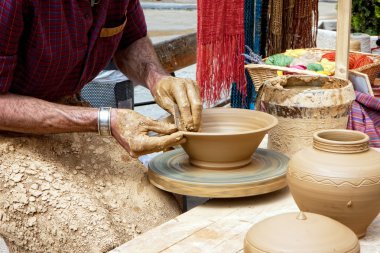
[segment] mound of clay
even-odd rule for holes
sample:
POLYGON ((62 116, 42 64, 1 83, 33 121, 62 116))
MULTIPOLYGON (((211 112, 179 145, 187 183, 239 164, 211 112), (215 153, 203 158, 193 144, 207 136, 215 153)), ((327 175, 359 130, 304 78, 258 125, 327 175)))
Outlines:
POLYGON ((139 161, 130 158, 126 152, 111 138, 103 138, 93 134, 61 134, 57 135, 29 137, 24 136, 20 137, 0 135, 0 234, 5 237, 12 253, 25 252, 87 252, 105 252, 162 223, 177 216, 180 212, 177 204, 172 196, 153 187, 148 181, 145 169, 139 161))

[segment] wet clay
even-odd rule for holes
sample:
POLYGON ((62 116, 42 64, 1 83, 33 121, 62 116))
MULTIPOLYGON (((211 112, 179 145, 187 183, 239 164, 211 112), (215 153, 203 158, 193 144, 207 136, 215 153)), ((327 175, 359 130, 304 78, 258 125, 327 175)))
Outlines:
POLYGON ((257 109, 266 112, 277 117, 280 123, 273 129, 269 132, 269 144, 270 148, 284 153, 290 156, 304 147, 309 146, 312 142, 312 134, 321 129, 346 128, 348 120, 348 116, 352 102, 355 98, 354 91, 351 83, 345 80, 328 77, 294 76, 284 76, 271 79, 265 82, 257 100, 257 109))
POLYGON ((132 110, 113 110, 112 115, 111 124, 112 134, 115 138, 129 153, 132 157, 138 157, 142 155, 160 151, 179 144, 184 141, 182 133, 177 131, 177 129, 175 125, 154 120, 148 117, 146 117, 132 110), (160 134, 164 134, 161 136, 156 136, 152 137, 147 134, 151 131, 160 134))
POLYGON ((180 112, 181 124, 184 128, 179 130, 198 131, 200 124, 201 115, 202 111, 202 103, 201 101, 199 87, 196 81, 190 79, 184 78, 167 77, 158 81, 158 83, 152 88, 152 93, 158 105, 159 105, 173 115, 176 115, 175 106, 173 105, 177 104, 180 112))
POLYGON ((0 135, 0 234, 5 238, 12 253, 39 252, 74 252, 78 253, 93 252, 106 252, 127 241, 139 234, 177 216, 181 212, 172 196, 157 189, 148 182, 145 169, 140 162, 129 157, 126 152, 111 138, 104 138, 91 134, 62 134, 58 135, 32 137, 28 136, 20 137, 0 135))

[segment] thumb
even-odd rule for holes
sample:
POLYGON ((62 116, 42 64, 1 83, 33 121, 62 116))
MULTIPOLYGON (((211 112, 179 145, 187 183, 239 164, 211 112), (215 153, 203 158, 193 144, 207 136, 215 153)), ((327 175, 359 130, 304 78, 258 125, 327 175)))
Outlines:
POLYGON ((152 131, 161 134, 171 134, 177 132, 178 130, 175 124, 172 124, 164 122, 153 120, 149 120, 147 128, 148 131, 152 131))

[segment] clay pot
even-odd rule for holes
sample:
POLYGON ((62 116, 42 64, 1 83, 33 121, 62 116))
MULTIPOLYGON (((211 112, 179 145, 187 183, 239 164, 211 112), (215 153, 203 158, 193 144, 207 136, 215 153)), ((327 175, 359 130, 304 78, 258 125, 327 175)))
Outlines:
POLYGON ((196 166, 211 169, 228 169, 241 167, 250 163, 252 154, 254 153, 267 132, 277 124, 277 119, 271 115, 261 112, 243 109, 223 108, 217 108, 213 109, 205 109, 202 114, 201 125, 199 132, 185 132, 184 134, 187 140, 182 146, 185 151, 189 156, 190 163, 196 166))
POLYGON ((354 51, 361 52, 361 42, 357 40, 350 40, 350 51, 354 51))
POLYGON ((276 252, 291 253, 324 253, 328 252, 341 253, 356 253, 360 252, 360 246, 357 237, 351 230, 342 224, 330 218, 321 215, 310 213, 286 213, 262 221, 254 225, 248 232, 245 238, 244 249, 244 253, 272 253, 276 252))
POLYGON ((341 79, 331 77, 311 76, 284 76, 270 79, 265 82, 259 94, 256 106, 260 110, 275 116, 279 120, 279 124, 269 132, 268 147, 285 154, 290 157, 298 151, 304 148, 312 145, 312 134, 318 130, 329 129, 345 129, 347 125, 351 104, 355 97, 354 91, 351 82, 341 79))
POLYGON ((314 145, 295 154, 289 163, 287 178, 290 190, 299 208, 303 211, 316 213, 328 216, 346 225, 354 231, 358 237, 364 236, 367 228, 376 217, 380 210, 380 153, 368 147, 369 137, 365 134, 357 131, 343 130, 327 130, 314 133, 314 145))

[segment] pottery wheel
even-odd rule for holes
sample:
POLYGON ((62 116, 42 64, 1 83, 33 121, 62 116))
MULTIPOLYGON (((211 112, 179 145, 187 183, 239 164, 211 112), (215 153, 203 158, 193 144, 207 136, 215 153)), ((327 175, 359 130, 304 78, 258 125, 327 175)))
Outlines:
POLYGON ((163 190, 183 195, 202 197, 225 198, 251 196, 272 192, 283 188, 287 185, 285 176, 289 159, 284 155, 275 151, 263 149, 258 149, 252 157, 252 162, 244 167, 234 169, 212 170, 196 167, 189 163, 188 155, 181 149, 171 151, 167 152, 152 159, 149 165, 149 169, 148 173, 150 182, 157 187, 163 190))

